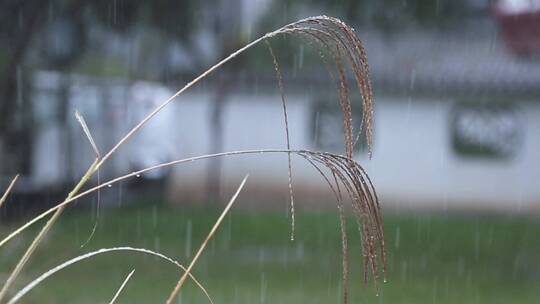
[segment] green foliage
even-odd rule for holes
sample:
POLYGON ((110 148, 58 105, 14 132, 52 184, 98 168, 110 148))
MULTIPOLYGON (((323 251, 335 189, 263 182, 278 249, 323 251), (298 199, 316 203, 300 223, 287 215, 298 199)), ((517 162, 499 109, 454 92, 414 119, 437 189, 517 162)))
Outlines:
MULTIPOLYGON (((387 215, 385 220, 386 242, 389 249, 389 283, 383 284, 380 297, 376 297, 371 286, 364 286, 361 281, 361 261, 357 258, 351 259, 351 303, 511 303, 537 303, 539 278, 537 274, 540 269, 536 259, 540 254, 540 242, 535 234, 540 228, 538 221, 519 218, 434 215, 387 215)), ((264 300, 268 303, 340 303, 340 247, 339 220, 335 212, 299 212, 297 222, 297 241, 289 241, 288 217, 281 213, 240 210, 232 210, 193 271, 217 303, 252 303, 264 300)), ((96 234, 86 248, 79 248, 92 230, 93 221, 87 213, 73 211, 60 221, 58 227, 31 264, 27 280, 71 257, 100 248, 125 245, 155 249, 176 258, 185 265, 190 261, 186 251, 192 255, 218 216, 220 210, 196 209, 172 209, 144 204, 107 211, 100 220, 96 234), (191 243, 187 240, 189 221, 192 225, 191 243), (191 252, 185 245, 191 244, 191 252)), ((27 303, 95 303, 109 299, 129 271, 135 267, 135 274, 119 299, 120 303, 159 303, 163 301, 178 278, 178 270, 154 258, 133 254, 118 253, 100 257, 84 262, 60 272, 28 295, 27 303)), ((190 282, 182 292, 182 302, 207 303, 201 292, 190 282)), ((11 245, 0 257, 0 269, 16 260, 25 242, 11 245)), ((351 243, 351 257, 360 256, 360 243, 354 239, 351 243)), ((349 218, 348 234, 358 234, 353 219, 349 218)), ((36 231, 27 234, 30 238, 36 231)))

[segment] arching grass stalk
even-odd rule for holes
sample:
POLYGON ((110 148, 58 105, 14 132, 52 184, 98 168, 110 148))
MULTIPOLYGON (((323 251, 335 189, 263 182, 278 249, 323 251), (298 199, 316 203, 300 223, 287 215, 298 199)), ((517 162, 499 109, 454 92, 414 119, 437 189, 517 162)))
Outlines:
MULTIPOLYGON (((45 225, 34 239, 21 258, 14 269, 11 273, 0 291, 0 302, 5 296, 9 288, 23 268, 44 237, 49 231, 56 222, 61 215, 65 207, 65 205, 56 209, 54 215, 49 219, 45 225)), ((67 195, 66 201, 74 197, 83 186, 92 176, 98 163, 98 159, 96 159, 72 191, 67 195)))
MULTIPOLYGON (((376 282, 378 277, 377 263, 379 255, 383 263, 383 274, 385 266, 384 238, 379 204, 374 188, 364 170, 352 158, 352 151, 360 135, 364 130, 367 138, 369 154, 371 156, 373 109, 373 99, 366 54, 361 42, 353 29, 338 19, 325 16, 308 17, 292 23, 264 35, 232 53, 202 73, 162 103, 137 124, 106 153, 102 157, 82 116, 78 115, 77 118, 97 155, 96 160, 62 203, 30 221, 1 241, 0 246, 35 222, 53 212, 54 214, 40 231, 8 277, 0 292, 0 304, 8 290, 42 240, 60 216, 65 206, 74 200, 103 187, 99 185, 79 194, 85 184, 122 145, 151 119, 173 100, 229 61, 259 43, 281 34, 289 34, 309 39, 332 55, 336 63, 339 104, 343 114, 345 156, 304 150, 290 150, 287 120, 285 119, 287 135, 287 150, 260 150, 256 152, 278 152, 290 154, 294 153, 308 159, 313 164, 318 163, 324 165, 332 174, 335 179, 339 203, 341 198, 338 182, 342 184, 351 201, 361 235, 364 260, 364 276, 367 280, 368 264, 376 282), (344 62, 348 63, 349 68, 353 75, 363 101, 363 117, 355 140, 353 134, 352 108, 344 62)), ((291 196, 291 229, 294 234, 294 202, 292 196, 292 186, 289 159, 289 188, 291 196)), ((283 97, 283 86, 277 62, 273 56, 275 66, 286 118, 285 101, 283 97)), ((236 151, 204 156, 195 159, 200 159, 228 155, 254 153, 249 151, 236 151)), ((115 182, 146 171, 142 170, 137 173, 131 173, 112 180, 108 183, 115 182)), ((181 160, 146 168, 150 170, 186 161, 181 160)), ((346 242, 343 242, 344 260, 343 264, 346 269, 346 242)), ((347 272, 344 268, 343 279, 345 285, 347 285, 347 272)), ((348 299, 344 287, 344 303, 348 299)), ((342 226, 342 237, 346 239, 343 230, 342 226)), ((340 219, 343 211, 340 207, 340 219)))
MULTIPOLYGON (((174 265, 183 271, 187 271, 185 267, 175 260, 161 253, 144 248, 124 247, 115 247, 111 248, 104 248, 81 255, 64 262, 42 274, 33 280, 16 293, 14 297, 9 300, 8 304, 12 304, 17 302, 29 292, 48 278, 60 271, 79 262, 89 259, 96 256, 116 252, 131 252, 149 255, 157 257, 174 265)), ((202 284, 190 273, 189 277, 204 294, 209 300, 210 304, 214 304, 212 299, 202 284)))
MULTIPOLYGON (((61 208, 65 208, 69 204, 100 189, 119 182, 156 169, 217 157, 236 156, 253 154, 282 153, 297 155, 308 161, 324 178, 335 195, 340 213, 343 252, 344 276, 348 274, 348 263, 346 258, 347 240, 344 227, 345 219, 343 215, 342 192, 341 187, 343 187, 355 209, 369 210, 370 214, 366 218, 367 222, 362 222, 358 217, 359 228, 368 224, 368 228, 360 230, 364 240, 372 238, 373 242, 364 242, 362 249, 371 254, 364 254, 365 262, 374 263, 381 257, 383 264, 383 273, 385 262, 384 243, 382 239, 382 224, 376 220, 380 215, 378 199, 371 181, 359 164, 345 156, 330 153, 305 150, 266 149, 259 150, 246 150, 217 153, 186 158, 163 163, 118 177, 86 190, 38 215, 11 233, 0 242, 0 247, 5 244, 27 228, 61 208), (328 178, 319 166, 323 166, 331 172, 333 179, 328 178), (380 251, 375 247, 380 245, 380 251)), ((376 280, 378 276, 377 272, 372 272, 376 280)), ((367 273, 368 269, 366 267, 363 272, 367 273)))
MULTIPOLYGON (((283 79, 278 61, 270 44, 268 41, 265 41, 269 50, 269 52, 272 58, 275 71, 282 104, 284 119, 287 151, 291 149, 290 141, 288 120, 287 109, 284 91, 283 79)), ((287 155, 288 163, 288 179, 289 197, 291 217, 291 235, 289 239, 294 240, 295 232, 295 218, 294 199, 292 183, 292 165, 291 154, 290 151, 287 155)))

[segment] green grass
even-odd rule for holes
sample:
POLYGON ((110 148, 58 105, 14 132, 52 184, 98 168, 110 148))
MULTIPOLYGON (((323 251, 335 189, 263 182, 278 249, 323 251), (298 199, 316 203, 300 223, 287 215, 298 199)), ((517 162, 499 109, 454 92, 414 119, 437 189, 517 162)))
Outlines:
MULTIPOLYGON (((377 298, 372 283, 363 286, 359 237, 351 217, 348 228, 351 247, 351 303, 540 303, 540 221, 521 218, 454 217, 442 215, 387 215, 385 223, 389 265, 388 283, 384 284, 377 298)), ((206 287, 217 303, 340 303, 341 255, 337 212, 298 212, 297 217, 297 241, 289 241, 289 221, 285 213, 259 212, 233 209, 195 267, 194 273, 206 287)), ((164 253, 187 265, 186 246, 192 255, 217 217, 219 210, 211 211, 200 209, 170 209, 165 207, 138 205, 115 210, 106 210, 100 220, 96 235, 85 248, 79 248, 89 235, 93 222, 88 212, 73 211, 66 214, 43 244, 19 281, 17 287, 46 270, 67 259, 98 248, 120 246, 144 247, 164 253), (189 222, 192 226, 191 243, 187 240, 189 222)), ((153 257, 132 253, 113 253, 85 261, 58 273, 24 297, 22 303, 107 303, 130 270, 136 268, 135 273, 117 303, 163 303, 180 276, 177 269, 153 257)), ((29 232, 0 251, 0 273, 10 270, 33 235, 29 232)), ((190 281, 182 290, 179 303, 206 303, 205 297, 190 281)), ((9 229, 2 226, 0 235, 5 235, 9 229)))

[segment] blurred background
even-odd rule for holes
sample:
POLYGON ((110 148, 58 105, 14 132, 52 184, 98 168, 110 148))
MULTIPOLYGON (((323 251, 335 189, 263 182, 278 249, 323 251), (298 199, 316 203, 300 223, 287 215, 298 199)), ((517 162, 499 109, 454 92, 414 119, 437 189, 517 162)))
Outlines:
MULTIPOLYGON (((351 217, 351 300, 356 303, 540 303, 540 79, 540 1, 534 0, 337 0, 219 0, 215 1, 59 0, 5 0, 0 2, 0 184, 3 191, 17 172, 22 175, 0 211, 0 234, 6 235, 30 217, 60 202, 96 157, 74 113, 82 113, 102 155, 148 113, 207 68, 249 42, 270 31, 301 18, 323 14, 338 17, 355 28, 366 49, 375 96, 374 146, 371 160, 364 141, 355 152, 355 159, 365 168, 376 187, 384 213, 389 262, 388 282, 376 293, 372 283, 362 284, 360 241, 351 217)), ((321 176, 300 157, 292 160, 298 231, 296 241, 289 241, 287 155, 256 154, 194 162, 151 172, 109 187, 74 204, 40 249, 17 286, 70 257, 101 247, 127 245, 161 251, 186 264, 245 174, 251 176, 236 205, 194 271, 218 303, 324 303, 341 301, 341 243, 334 197, 321 176)), ((271 56, 263 43, 241 55, 178 98, 116 152, 91 183, 96 184, 158 163, 199 155, 233 150, 286 148, 282 106, 271 56)), ((329 76, 316 46, 295 37, 280 36, 270 40, 283 74, 292 148, 343 153, 341 115, 335 81, 329 76)), ((130 269, 137 269, 120 300, 131 303, 151 303, 164 300, 180 273, 153 258, 120 253, 75 265, 35 289, 23 303, 94 303, 107 301, 130 269)), ((0 249, 0 280, 6 276, 34 234, 34 229, 0 249)), ((205 301, 195 286, 187 285, 178 303, 205 301)), ((361 98, 351 90, 356 123, 362 115, 361 98)))

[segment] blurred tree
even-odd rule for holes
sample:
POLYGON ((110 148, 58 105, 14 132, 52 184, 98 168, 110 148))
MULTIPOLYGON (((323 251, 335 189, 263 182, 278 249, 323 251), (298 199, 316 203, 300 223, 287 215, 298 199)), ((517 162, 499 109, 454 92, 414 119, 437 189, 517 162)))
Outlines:
MULTIPOLYGON (((46 14, 49 1, 31 0, 22 1, 8 0, 0 3, 0 43, 2 51, 0 63, 0 171, 11 174, 15 171, 27 171, 28 159, 30 136, 31 129, 27 127, 29 114, 29 105, 23 93, 24 87, 23 62, 28 51, 31 46, 36 33, 46 20, 46 14)), ((86 2, 74 0, 70 8, 76 10, 86 2)))
POLYGON ((7 174, 24 171, 29 164, 31 133, 31 105, 26 97, 24 84, 27 77, 25 71, 31 69, 44 67, 64 71, 68 70, 75 65, 87 50, 87 33, 90 27, 100 24, 118 32, 125 32, 136 25, 155 27, 173 39, 184 40, 188 38, 194 25, 194 13, 197 9, 198 1, 194 0, 175 1, 171 0, 156 0, 152 1, 134 0, 94 0, 5 0, 0 2, 0 172, 7 174), (43 43, 43 56, 39 56, 38 62, 28 63, 28 51, 35 49, 39 43, 43 43))
MULTIPOLYGON (((219 0, 212 4, 218 8, 215 12, 213 28, 214 34, 218 37, 219 43, 218 57, 223 58, 240 48, 245 42, 242 38, 241 32, 242 22, 241 12, 242 6, 241 0, 219 0)), ((216 86, 209 115, 209 129, 210 149, 209 153, 215 153, 222 152, 224 144, 223 119, 224 110, 230 90, 231 81, 228 79, 231 72, 231 65, 226 65, 218 75, 216 86)), ((213 204, 220 201, 221 189, 221 179, 222 163, 221 158, 214 158, 209 161, 207 169, 206 185, 207 187, 206 192, 208 196, 206 199, 207 203, 213 204)), ((240 62, 242 57, 236 59, 237 67, 240 62)))
MULTIPOLYGON (((471 1, 463 0, 440 0, 436 1, 430 0, 366 0, 362 1, 352 0, 313 0, 311 1, 294 1, 295 5, 305 5, 310 2, 314 2, 324 8, 325 11, 330 11, 337 16, 341 16, 350 23, 371 26, 387 31, 391 31, 410 26, 418 26, 428 28, 444 28, 458 24, 471 10, 471 1)), ((292 6, 293 1, 289 0, 279 0, 292 6)))

